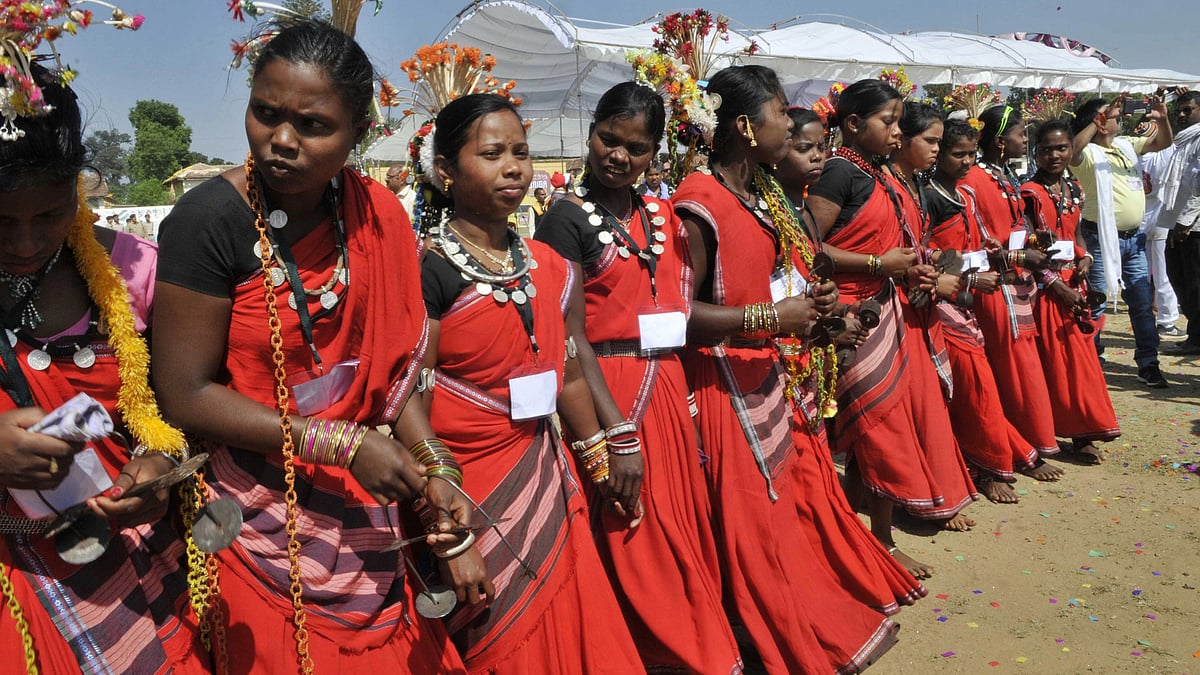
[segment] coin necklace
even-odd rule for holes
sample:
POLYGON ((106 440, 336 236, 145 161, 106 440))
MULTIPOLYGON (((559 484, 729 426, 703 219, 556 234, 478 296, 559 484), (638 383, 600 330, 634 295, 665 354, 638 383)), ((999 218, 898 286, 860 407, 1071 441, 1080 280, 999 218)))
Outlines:
POLYGON ((0 280, 6 283, 9 287, 14 304, 6 320, 6 325, 13 325, 14 314, 19 312, 20 318, 19 325, 34 331, 44 320, 34 303, 40 296, 40 285, 42 281, 49 273, 59 259, 66 243, 60 245, 51 258, 37 271, 32 274, 22 275, 13 274, 0 269, 0 280))
POLYGON ((514 270, 512 250, 507 251, 504 259, 498 258, 485 248, 480 246, 464 236, 456 229, 447 223, 446 227, 451 231, 458 241, 480 252, 489 260, 499 268, 502 274, 510 273, 514 270))
POLYGON ((529 276, 530 270, 537 268, 537 261, 533 259, 525 243, 514 230, 508 229, 509 254, 514 263, 512 272, 495 274, 463 247, 463 242, 448 225, 430 228, 430 234, 435 246, 443 252, 444 256, 466 281, 475 283, 476 292, 482 295, 491 295, 496 302, 503 304, 510 300, 521 306, 530 298, 536 296, 537 290, 529 276), (516 287, 510 288, 515 281, 516 287))
MULTIPOLYGON (((98 321, 91 320, 87 331, 83 334, 66 336, 44 342, 30 336, 20 337, 28 332, 19 327, 15 330, 6 329, 6 334, 10 347, 14 347, 19 338, 34 347, 26 356, 26 363, 34 370, 43 371, 48 369, 55 359, 60 359, 70 355, 75 366, 82 370, 90 369, 96 362, 97 355, 90 345, 101 338, 98 328, 98 321)), ((93 316, 99 313, 93 308, 93 316)))
POLYGON ((615 245, 617 253, 623 260, 635 256, 644 262, 650 279, 652 297, 657 299, 657 289, 655 276, 658 259, 665 250, 666 233, 661 230, 666 221, 665 216, 659 215, 660 205, 656 202, 646 203, 643 197, 630 188, 631 211, 637 214, 642 225, 646 243, 645 248, 639 245, 626 228, 626 223, 598 202, 586 200, 589 190, 585 182, 574 189, 575 195, 582 200, 581 208, 587 215, 587 222, 598 230, 597 237, 602 246, 615 245))
MULTIPOLYGON (((273 210, 266 216, 271 228, 269 233, 276 265, 270 268, 271 283, 277 288, 292 281, 292 292, 288 295, 287 304, 294 311, 300 312, 297 299, 300 295, 317 298, 322 308, 311 320, 315 321, 325 316, 335 308, 343 297, 333 290, 341 283, 343 295, 348 289, 350 278, 344 219, 340 206, 338 177, 334 177, 326 194, 327 202, 334 216, 337 258, 329 279, 317 288, 309 289, 297 283, 298 277, 292 280, 290 267, 295 265, 285 240, 276 240, 273 231, 285 228, 289 221, 287 213, 280 209, 273 210)), ((259 258, 260 242, 255 242, 254 255, 259 258)))

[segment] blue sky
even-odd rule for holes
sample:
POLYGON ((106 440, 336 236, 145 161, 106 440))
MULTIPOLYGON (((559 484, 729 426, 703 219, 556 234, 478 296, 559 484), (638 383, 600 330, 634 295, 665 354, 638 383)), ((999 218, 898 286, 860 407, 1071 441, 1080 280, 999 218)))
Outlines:
MULTIPOLYGON (((193 130, 192 150, 235 161, 244 156, 246 147, 242 122, 247 93, 245 72, 227 72, 231 40, 249 35, 253 26, 235 22, 226 11, 226 0, 118 0, 126 12, 146 14, 146 24, 135 34, 98 25, 60 42, 60 53, 80 74, 75 86, 90 118, 88 130, 111 128, 132 131, 126 116, 136 100, 154 98, 177 105, 193 130)), ((1022 31, 1062 34, 1099 47, 1129 68, 1166 68, 1188 72, 1200 72, 1200 3, 1190 0, 1171 2, 1172 13, 1166 13, 1167 3, 1106 0, 1001 0, 962 2, 927 2, 922 0, 790 3, 713 0, 700 6, 731 17, 733 27, 762 28, 788 19, 803 8, 805 17, 847 13, 887 31, 953 30, 994 34, 1022 31)), ((464 6, 443 0, 386 0, 378 16, 370 16, 374 4, 367 2, 356 35, 382 74, 397 83, 405 81, 398 65, 419 47, 444 35, 464 6)), ((554 5, 566 16, 630 24, 664 13, 690 8, 655 0, 561 0, 554 5)))

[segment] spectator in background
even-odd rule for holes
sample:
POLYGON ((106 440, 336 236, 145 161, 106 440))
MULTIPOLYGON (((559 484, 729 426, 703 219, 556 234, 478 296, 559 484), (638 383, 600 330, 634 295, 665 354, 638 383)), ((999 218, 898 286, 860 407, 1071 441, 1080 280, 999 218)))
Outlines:
POLYGON ((549 200, 549 204, 553 204, 567 195, 567 177, 560 172, 554 172, 551 177, 550 182, 552 189, 549 200))
POLYGON ((1165 250, 1168 230, 1157 226, 1162 207, 1158 197, 1160 184, 1175 151, 1175 146, 1171 145, 1163 150, 1142 155, 1143 180, 1146 199, 1146 211, 1140 228, 1146 239, 1146 253, 1154 295, 1155 316, 1159 335, 1166 337, 1181 337, 1186 334, 1175 325, 1179 317, 1178 301, 1166 271, 1165 250))
MULTIPOLYGON (((1120 289, 1127 305, 1135 340, 1134 358, 1138 368, 1138 381, 1151 388, 1165 388, 1169 385, 1160 371, 1158 357, 1159 336, 1156 328, 1152 305, 1153 301, 1145 248, 1146 237, 1139 231, 1146 207, 1142 176, 1141 155, 1167 148, 1174 138, 1162 100, 1154 99, 1149 117, 1159 129, 1150 139, 1119 136, 1124 96, 1109 104, 1099 97, 1080 106, 1072 123, 1074 135, 1071 169, 1082 185, 1086 198, 1080 226, 1089 253, 1094 259, 1087 276, 1092 289, 1104 291, 1112 300, 1120 289)), ((1098 354, 1104 353, 1099 330, 1095 334, 1098 354)), ((1093 311, 1097 319, 1104 310, 1104 305, 1093 311)))
POLYGON ((545 188, 539 187, 534 190, 534 202, 531 208, 534 217, 533 226, 535 230, 540 225, 543 216, 550 203, 548 195, 545 188))
POLYGON ((664 180, 664 173, 662 164, 657 162, 652 164, 645 172, 645 180, 636 188, 639 195, 647 195, 661 199, 669 199, 672 192, 669 185, 664 180))
POLYGON ((386 171, 385 186, 394 193, 401 202, 411 221, 413 216, 416 194, 408 180, 409 172, 403 165, 393 165, 386 171))
POLYGON ((148 222, 139 221, 136 214, 130 214, 126 220, 125 227, 125 231, 130 234, 149 240, 150 236, 147 227, 148 222))
POLYGON ((1169 231, 1165 254, 1166 271, 1178 294, 1179 308, 1187 319, 1187 339, 1165 351, 1173 355, 1200 355, 1200 91, 1184 90, 1176 104, 1175 115, 1180 131, 1174 142, 1175 153, 1164 175, 1158 193, 1163 206, 1158 224, 1161 231, 1169 231))

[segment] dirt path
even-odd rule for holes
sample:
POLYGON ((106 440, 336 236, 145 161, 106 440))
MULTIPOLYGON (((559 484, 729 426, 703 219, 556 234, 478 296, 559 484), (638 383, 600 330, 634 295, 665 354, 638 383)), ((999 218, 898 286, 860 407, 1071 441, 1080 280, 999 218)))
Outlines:
POLYGON ((1200 472, 1200 359, 1163 356, 1162 369, 1172 386, 1165 390, 1149 390, 1138 383, 1132 359, 1133 341, 1126 316, 1108 317, 1106 376, 1123 431, 1122 439, 1105 446, 1107 461, 1096 468, 1055 461, 1069 473, 1059 483, 1038 483, 1022 476, 1016 486, 1022 503, 1004 506, 981 501, 966 510, 979 524, 972 532, 929 535, 898 531, 897 544, 938 568, 935 577, 925 582, 930 596, 895 617, 902 625, 899 643, 869 673, 1026 673, 1200 673, 1200 472))

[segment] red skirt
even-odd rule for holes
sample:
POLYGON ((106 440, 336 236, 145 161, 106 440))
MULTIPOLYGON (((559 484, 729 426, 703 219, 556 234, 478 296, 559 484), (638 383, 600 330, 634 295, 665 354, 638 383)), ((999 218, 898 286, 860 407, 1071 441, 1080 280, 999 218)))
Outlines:
MULTIPOLYGON (((598 503, 596 491, 587 483, 597 548, 642 659, 647 668, 670 668, 697 673, 727 674, 740 668, 739 652, 721 602, 720 576, 715 542, 708 517, 706 486, 693 422, 688 409, 686 384, 680 361, 672 356, 659 360, 652 391, 646 403, 640 430, 645 468, 641 497, 646 516, 635 530, 626 530, 624 521, 598 503)), ((629 416, 648 365, 644 359, 617 357, 598 360, 622 412, 629 416)))
POLYGON ((1043 295, 1036 304, 1034 314, 1039 330, 1036 346, 1045 375, 1053 417, 1055 434, 1059 437, 1086 440, 1110 441, 1121 435, 1103 372, 1091 337, 1082 333, 1074 322, 1056 301, 1047 295, 1043 295))
MULTIPOLYGON (((245 580, 229 566, 239 564, 223 554, 220 581, 227 641, 229 645, 228 662, 230 674, 290 674, 296 672, 298 660, 290 602, 284 611, 280 604, 263 598, 261 586, 245 580)), ((375 647, 347 651, 341 643, 314 630, 309 631, 309 650, 316 672, 388 673, 398 669, 412 673, 466 673, 465 669, 441 622, 423 618, 412 609, 412 592, 405 583, 405 610, 408 621, 402 620, 394 634, 375 647)))
POLYGON ((838 583, 860 602, 887 615, 897 613, 902 605, 911 605, 927 594, 926 589, 894 559, 864 525, 847 501, 839 480, 822 430, 819 435, 808 431, 807 422, 797 414, 797 431, 793 434, 798 450, 792 473, 795 484, 796 506, 813 549, 821 552, 820 561, 826 564, 838 583))
POLYGON ((710 459, 706 466, 725 596, 729 610, 741 619, 769 673, 809 673, 854 672, 863 668, 899 628, 895 623, 851 594, 831 571, 823 553, 810 542, 822 535, 802 519, 796 506, 803 488, 795 481, 794 456, 785 460, 794 466, 783 466, 773 484, 779 500, 772 502, 713 357, 703 353, 689 354, 687 367, 700 412, 700 435, 710 459))
POLYGON ((985 338, 985 349, 1007 417, 1025 440, 1041 454, 1053 454, 1058 452, 1051 406, 1046 380, 1035 365, 1040 363, 1036 338, 1033 332, 1024 332, 1014 340, 1004 299, 998 291, 991 294, 976 294, 976 315, 985 338))
POLYGON ((1014 427, 1006 416, 992 370, 983 347, 967 337, 946 329, 945 336, 954 382, 953 396, 949 403, 949 412, 954 431, 965 459, 970 463, 1000 479, 1007 480, 1012 479, 1014 466, 1032 466, 1037 457, 1037 452, 1014 427))

